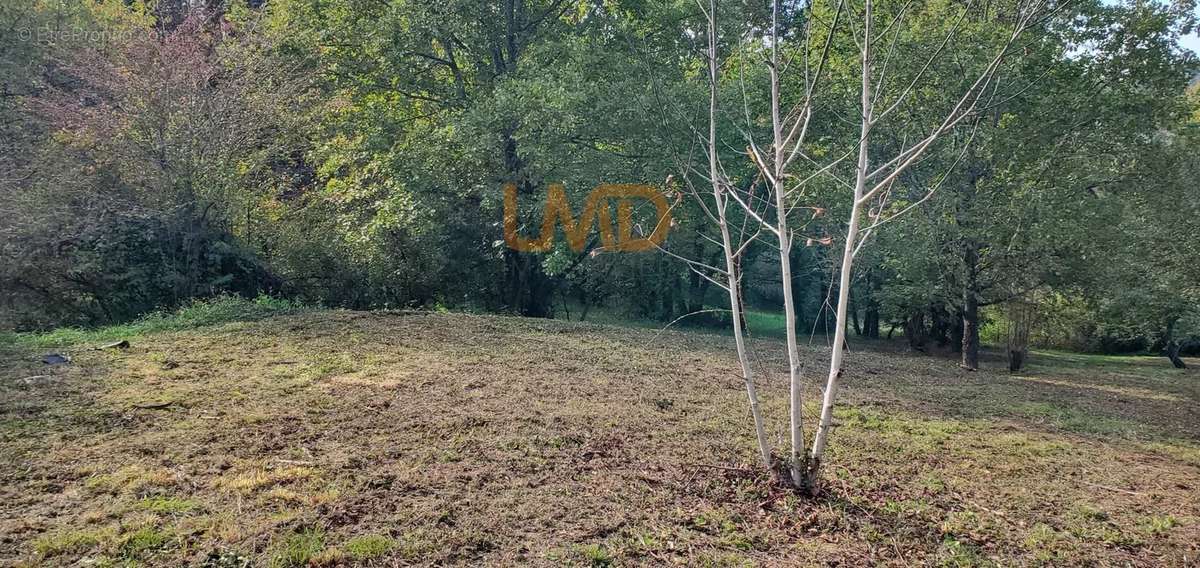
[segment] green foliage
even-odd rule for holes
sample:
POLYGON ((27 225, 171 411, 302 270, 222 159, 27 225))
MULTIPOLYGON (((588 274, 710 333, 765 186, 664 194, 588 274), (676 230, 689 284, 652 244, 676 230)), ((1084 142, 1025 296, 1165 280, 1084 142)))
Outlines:
POLYGON ((157 332, 185 330, 237 321, 251 321, 275 316, 302 312, 309 309, 288 300, 263 296, 250 300, 236 296, 226 295, 206 300, 197 300, 172 312, 155 312, 126 324, 95 329, 63 328, 44 333, 25 333, 0 336, 0 346, 4 343, 43 348, 114 341, 157 332))
MULTIPOLYGON (((1161 231, 1180 231, 1188 214, 1155 221, 1142 209, 1132 216, 1127 208, 1139 205, 1138 187, 1163 184, 1188 167, 1179 160, 1166 167, 1152 166, 1174 155, 1181 113, 1190 107, 1183 88, 1195 68, 1195 57, 1174 47, 1189 18, 1168 13, 1150 3, 1125 6, 1080 3, 1076 25, 1054 25, 1006 68, 1002 86, 1025 85, 1000 99, 971 126, 969 152, 948 152, 914 170, 915 187, 899 190, 909 195, 893 200, 893 208, 906 207, 924 196, 936 173, 957 161, 941 188, 907 218, 880 231, 878 255, 869 258, 885 277, 877 294, 888 320, 910 322, 914 314, 924 314, 925 332, 944 342, 957 342, 967 298, 994 309, 984 311, 984 337, 1002 343, 1008 331, 1002 308, 1010 299, 1036 303, 1038 318, 1030 337, 1035 345, 1112 351, 1145 348, 1158 341, 1168 317, 1147 312, 1174 295, 1132 281, 1134 275, 1155 271, 1173 281, 1185 271, 1164 260, 1150 270, 1145 252, 1160 250, 1143 236, 1161 231), (1135 294, 1144 298, 1119 301, 1132 321, 1149 328, 1117 332, 1115 314, 1104 307, 1114 302, 1113 268, 1133 267, 1120 295, 1135 294), (1131 51, 1124 47, 1135 37, 1143 49, 1131 51), (1140 258, 1119 256, 1126 250, 1140 258), (1114 152, 1127 158, 1113 161, 1114 152)), ((1154 201, 1161 210, 1178 211, 1183 200, 1161 191, 1154 201)), ((955 88, 929 93, 931 98, 954 96, 955 88)), ((1187 286, 1164 283, 1162 288, 1183 289, 1187 286)))
POLYGON ((255 35, 214 34, 202 13, 186 13, 158 27, 140 3, 103 2, 65 5, 36 3, 14 23, 21 30, 74 39, 70 41, 33 41, 42 51, 30 81, 37 86, 4 116, 43 134, 26 141, 21 163, 3 173, 5 241, 0 248, 0 298, 6 307, 0 326, 41 330, 52 326, 112 324, 223 292, 252 295, 280 287, 255 249, 256 208, 288 175, 286 159, 296 150, 294 134, 307 98, 304 75, 294 76, 255 35), (27 28, 38 18, 58 22, 33 29, 27 28))
MULTIPOLYGON (((707 183, 694 173, 707 100, 701 16, 690 1, 362 2, 347 0, 212 3, 202 12, 185 3, 98 2, 66 3, 37 0, 0 6, 0 28, 52 34, 62 42, 23 41, 18 33, 0 37, 0 200, 0 330, 83 329, 137 322, 100 332, 61 331, 35 341, 84 339, 184 323, 187 314, 160 315, 205 297, 272 295, 304 304, 354 308, 437 307, 588 319, 598 311, 641 321, 671 321, 727 327, 727 297, 680 258, 723 266, 713 224, 695 197, 707 183), (540 228, 546 185, 564 183, 573 206, 601 183, 647 183, 661 188, 672 204, 673 227, 663 253, 616 254, 593 242, 582 253, 559 247, 546 254, 514 253, 504 245, 502 184, 518 184, 518 230, 527 236, 540 228)), ((855 325, 870 337, 889 325, 948 344, 957 343, 968 299, 983 305, 984 338, 1002 342, 1006 327, 1001 306, 1015 297, 1040 304, 1034 344, 1096 350, 1155 349, 1200 335, 1194 200, 1188 192, 1196 171, 1196 101, 1184 95, 1196 58, 1176 48, 1195 15, 1157 2, 1113 3, 1091 0, 1064 6, 1004 61, 988 102, 896 182, 879 217, 906 215, 879 227, 858 259, 852 296, 855 325)), ((876 20, 889 22, 886 86, 878 95, 881 108, 899 103, 872 135, 874 155, 885 156, 933 129, 1003 42, 1012 1, 979 5, 940 1, 876 4, 876 20), (917 85, 903 101, 899 85, 917 85)), ((763 5, 720 4, 721 111, 716 118, 720 159, 731 182, 744 189, 764 186, 744 149, 747 134, 765 139, 770 122, 761 32, 769 16, 763 5)), ((827 333, 834 249, 844 225, 847 160, 806 184, 799 201, 822 210, 798 232, 791 265, 801 328, 827 333)), ((811 41, 831 45, 799 176, 857 147, 859 53, 850 26, 832 32, 817 24, 811 41)), ((774 249, 762 238, 740 257, 748 307, 767 314, 782 304, 774 249)), ((800 17, 786 5, 784 53, 801 62, 800 17)), ((804 73, 785 73, 780 95, 788 108, 807 92, 804 73)), ((756 223, 732 206, 730 225, 753 234, 756 223)), ((835 3, 816 3, 813 21, 831 21, 835 3)), ((774 328, 778 321, 753 321, 752 327, 774 328)), ((853 5, 844 18, 862 17, 853 5)))

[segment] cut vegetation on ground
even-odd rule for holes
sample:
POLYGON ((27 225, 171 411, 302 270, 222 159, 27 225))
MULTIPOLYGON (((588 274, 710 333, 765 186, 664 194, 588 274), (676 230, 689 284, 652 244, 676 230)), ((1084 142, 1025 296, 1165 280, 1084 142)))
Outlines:
MULTIPOLYGON (((1162 359, 1036 354, 1026 372, 1009 375, 997 359, 978 372, 965 372, 947 359, 903 352, 886 342, 854 346, 821 496, 811 501, 772 487, 755 467, 754 445, 737 361, 726 336, 472 315, 325 311, 291 313, 249 321, 125 329, 120 333, 15 338, 0 350, 0 564, 45 565, 262 566, 452 564, 698 565, 863 564, 1079 564, 1188 565, 1200 556, 1200 372, 1172 369, 1162 359), (40 359, 56 343, 71 359, 70 364, 47 366, 40 359), (115 334, 131 341, 129 349, 92 350, 115 334)), ((773 442, 783 448, 788 383, 779 341, 752 341, 773 442)), ((806 349, 807 400, 815 402, 826 348, 806 349)))

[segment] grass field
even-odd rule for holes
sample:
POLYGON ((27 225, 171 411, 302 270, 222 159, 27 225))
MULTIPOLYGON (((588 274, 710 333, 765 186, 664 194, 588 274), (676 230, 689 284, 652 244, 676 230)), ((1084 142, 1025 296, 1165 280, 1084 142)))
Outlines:
MULTIPOLYGON (((495 565, 1014 565, 1196 565, 1200 556, 1200 371, 1174 371, 1165 360, 1036 353, 1027 372, 1011 376, 998 359, 984 359, 985 371, 965 372, 950 359, 907 353, 890 342, 853 346, 821 496, 803 499, 771 485, 757 470, 742 384, 727 336, 455 314, 267 310, 244 322, 222 317, 133 326, 105 332, 9 337, 0 353, 0 565, 300 566, 446 564, 495 565), (69 354, 72 363, 50 367, 39 360, 49 350, 69 354), (101 341, 129 338, 128 350, 94 350, 101 341)), ((780 342, 765 338, 753 343, 773 440, 785 431, 786 376, 780 342)), ((813 346, 806 357, 807 401, 817 397, 825 350, 813 346)))

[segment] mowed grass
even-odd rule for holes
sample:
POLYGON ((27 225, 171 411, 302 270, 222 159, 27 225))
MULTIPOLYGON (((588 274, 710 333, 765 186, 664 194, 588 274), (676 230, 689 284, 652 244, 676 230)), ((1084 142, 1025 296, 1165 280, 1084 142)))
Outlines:
MULTIPOLYGON (((948 359, 907 353, 892 343, 852 346, 821 496, 804 499, 774 485, 757 469, 744 391, 728 335, 457 314, 319 311, 257 317, 248 322, 202 317, 203 325, 129 329, 129 350, 92 350, 118 333, 15 339, 2 348, 0 385, 0 565, 186 566, 631 565, 1195 565, 1200 553, 1200 373, 1170 369, 1165 360, 1036 354, 1027 373, 1009 374, 999 359, 985 359, 985 370, 966 373, 948 359), (74 361, 49 368, 39 361, 53 342, 74 361)), ((782 343, 764 338, 751 342, 772 438, 783 449, 787 390, 782 343)), ((810 427, 827 352, 806 347, 805 366, 810 427)))

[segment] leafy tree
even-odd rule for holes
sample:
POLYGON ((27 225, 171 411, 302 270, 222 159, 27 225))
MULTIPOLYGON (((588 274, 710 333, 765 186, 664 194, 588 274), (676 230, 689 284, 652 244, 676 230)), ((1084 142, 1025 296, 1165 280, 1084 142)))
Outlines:
POLYGON ((291 120, 304 100, 304 76, 268 56, 269 49, 242 28, 214 25, 205 13, 196 13, 172 29, 152 28, 143 12, 124 11, 121 25, 99 35, 112 41, 91 45, 69 46, 52 54, 40 78, 46 86, 27 102, 45 132, 56 133, 37 154, 35 172, 11 204, 18 221, 6 254, 5 289, 36 299, 36 304, 86 323, 119 320, 196 297, 230 291, 249 292, 274 288, 276 284, 247 245, 253 239, 258 205, 274 188, 279 160, 289 154, 291 120))
MULTIPOLYGON (((947 159, 959 162, 956 172, 920 210, 916 249, 909 238, 885 254, 885 262, 900 276, 884 286, 898 319, 912 319, 911 313, 926 312, 936 323, 940 313, 952 313, 962 324, 935 329, 935 335, 961 337, 962 365, 972 370, 978 366, 980 307, 1023 297, 1046 287, 1070 293, 1070 283, 1083 284, 1094 260, 1106 254, 1096 244, 1108 241, 1106 234, 1116 221, 1116 205, 1103 197, 1145 168, 1131 157, 1157 152, 1157 131, 1178 118, 1182 85, 1192 58, 1174 48, 1179 32, 1189 24, 1160 7, 1143 5, 1127 7, 1080 4, 1080 18, 1059 26, 1024 47, 1025 57, 1003 77, 993 103, 975 122, 970 151, 947 159)), ((911 337, 919 337, 923 331, 913 326, 911 337)))

